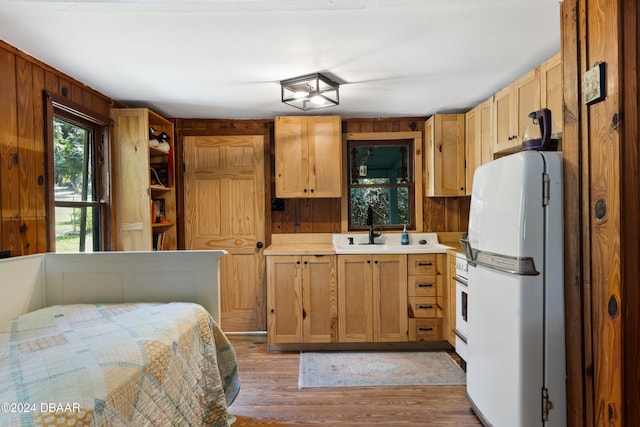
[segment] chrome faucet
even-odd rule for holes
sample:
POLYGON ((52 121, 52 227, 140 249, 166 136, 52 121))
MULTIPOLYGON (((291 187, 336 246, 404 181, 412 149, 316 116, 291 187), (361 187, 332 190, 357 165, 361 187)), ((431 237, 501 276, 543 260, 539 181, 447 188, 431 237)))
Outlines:
POLYGON ((367 214, 367 224, 369 227, 369 244, 375 244, 375 238, 380 237, 381 233, 376 233, 374 232, 373 223, 373 209, 371 205, 368 207, 367 214))

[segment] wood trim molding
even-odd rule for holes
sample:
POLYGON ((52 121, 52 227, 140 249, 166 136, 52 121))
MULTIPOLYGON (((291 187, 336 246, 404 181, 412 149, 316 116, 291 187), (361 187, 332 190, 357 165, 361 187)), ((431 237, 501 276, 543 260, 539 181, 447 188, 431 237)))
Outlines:
MULTIPOLYGON (((414 143, 414 168, 415 190, 414 199, 415 231, 419 232, 423 231, 423 211, 424 207, 423 168, 424 161, 423 156, 423 132, 413 131, 411 132, 375 132, 349 133, 343 134, 343 144, 342 148, 343 160, 343 165, 348 165, 347 141, 360 140, 367 140, 386 141, 413 139, 414 143)), ((349 231, 348 181, 349 174, 345 173, 343 179, 343 195, 341 198, 341 232, 345 233, 349 231)))

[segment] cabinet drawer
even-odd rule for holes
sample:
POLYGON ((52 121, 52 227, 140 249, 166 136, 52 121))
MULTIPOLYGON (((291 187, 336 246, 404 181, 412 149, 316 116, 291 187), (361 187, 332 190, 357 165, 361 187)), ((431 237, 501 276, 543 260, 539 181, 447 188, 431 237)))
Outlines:
POLYGON ((411 276, 408 276, 408 296, 426 297, 437 296, 438 294, 438 289, 437 282, 438 276, 434 275, 415 275, 411 276))
POLYGON ((408 275, 425 274, 437 274, 437 254, 409 254, 408 257, 408 275))
POLYGON ((438 318, 414 318, 409 320, 409 341, 437 341, 441 340, 442 319, 438 318))
POLYGON ((409 307, 409 317, 422 318, 442 317, 442 312, 440 308, 437 304, 436 297, 408 297, 409 307))

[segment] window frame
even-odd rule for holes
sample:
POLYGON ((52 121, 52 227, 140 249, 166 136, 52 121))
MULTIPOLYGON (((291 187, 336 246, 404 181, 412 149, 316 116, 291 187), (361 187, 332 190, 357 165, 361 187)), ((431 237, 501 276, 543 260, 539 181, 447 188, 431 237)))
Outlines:
POLYGON ((47 194, 47 251, 55 251, 55 209, 56 205, 54 189, 54 118, 58 116, 68 121, 93 129, 95 138, 94 163, 94 182, 97 200, 85 202, 81 201, 67 202, 63 203, 64 207, 98 207, 100 211, 100 234, 101 234, 99 251, 111 250, 111 220, 112 216, 110 198, 111 193, 110 172, 110 132, 112 124, 111 118, 91 110, 64 97, 45 91, 43 93, 45 101, 45 135, 47 194))
MULTIPOLYGON (((360 227, 351 228, 351 215, 349 203, 350 201, 349 190, 350 170, 348 150, 349 141, 369 141, 386 142, 390 143, 409 140, 413 139, 413 164, 408 166, 413 172, 413 189, 414 193, 412 211, 412 217, 414 224, 413 228, 408 227, 410 231, 423 232, 423 226, 424 183, 423 170, 423 136, 422 132, 416 131, 410 132, 378 132, 348 133, 343 135, 343 144, 342 148, 343 160, 343 171, 347 171, 343 175, 343 195, 341 198, 341 232, 346 233, 353 231, 365 231, 360 227)), ((376 228, 390 231, 401 230, 403 226, 376 226, 376 228)))
MULTIPOLYGON (((347 158, 349 160, 351 148, 356 147, 368 146, 387 147, 406 145, 408 146, 407 155, 407 170, 408 182, 405 184, 392 183, 382 184, 353 184, 350 172, 347 181, 347 193, 349 212, 349 231, 355 231, 368 230, 369 226, 357 225, 352 225, 352 215, 351 190, 355 188, 384 188, 388 189, 397 188, 407 188, 409 195, 409 210, 411 219, 410 223, 406 224, 408 230, 414 230, 416 221, 415 214, 415 185, 416 177, 414 171, 414 155, 415 149, 413 149, 414 139, 408 139, 386 140, 346 140, 347 158)), ((402 230, 404 224, 391 224, 387 225, 379 224, 374 224, 375 229, 390 230, 402 230)), ((352 166, 350 163, 349 172, 352 166)))

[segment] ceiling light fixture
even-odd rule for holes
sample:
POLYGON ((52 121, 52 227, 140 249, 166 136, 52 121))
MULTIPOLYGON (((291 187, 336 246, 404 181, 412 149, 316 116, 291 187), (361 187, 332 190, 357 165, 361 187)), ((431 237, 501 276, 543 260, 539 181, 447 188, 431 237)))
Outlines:
POLYGON ((339 104, 339 84, 333 81, 321 73, 316 73, 280 81, 281 83, 281 98, 282 102, 305 111, 339 104))

